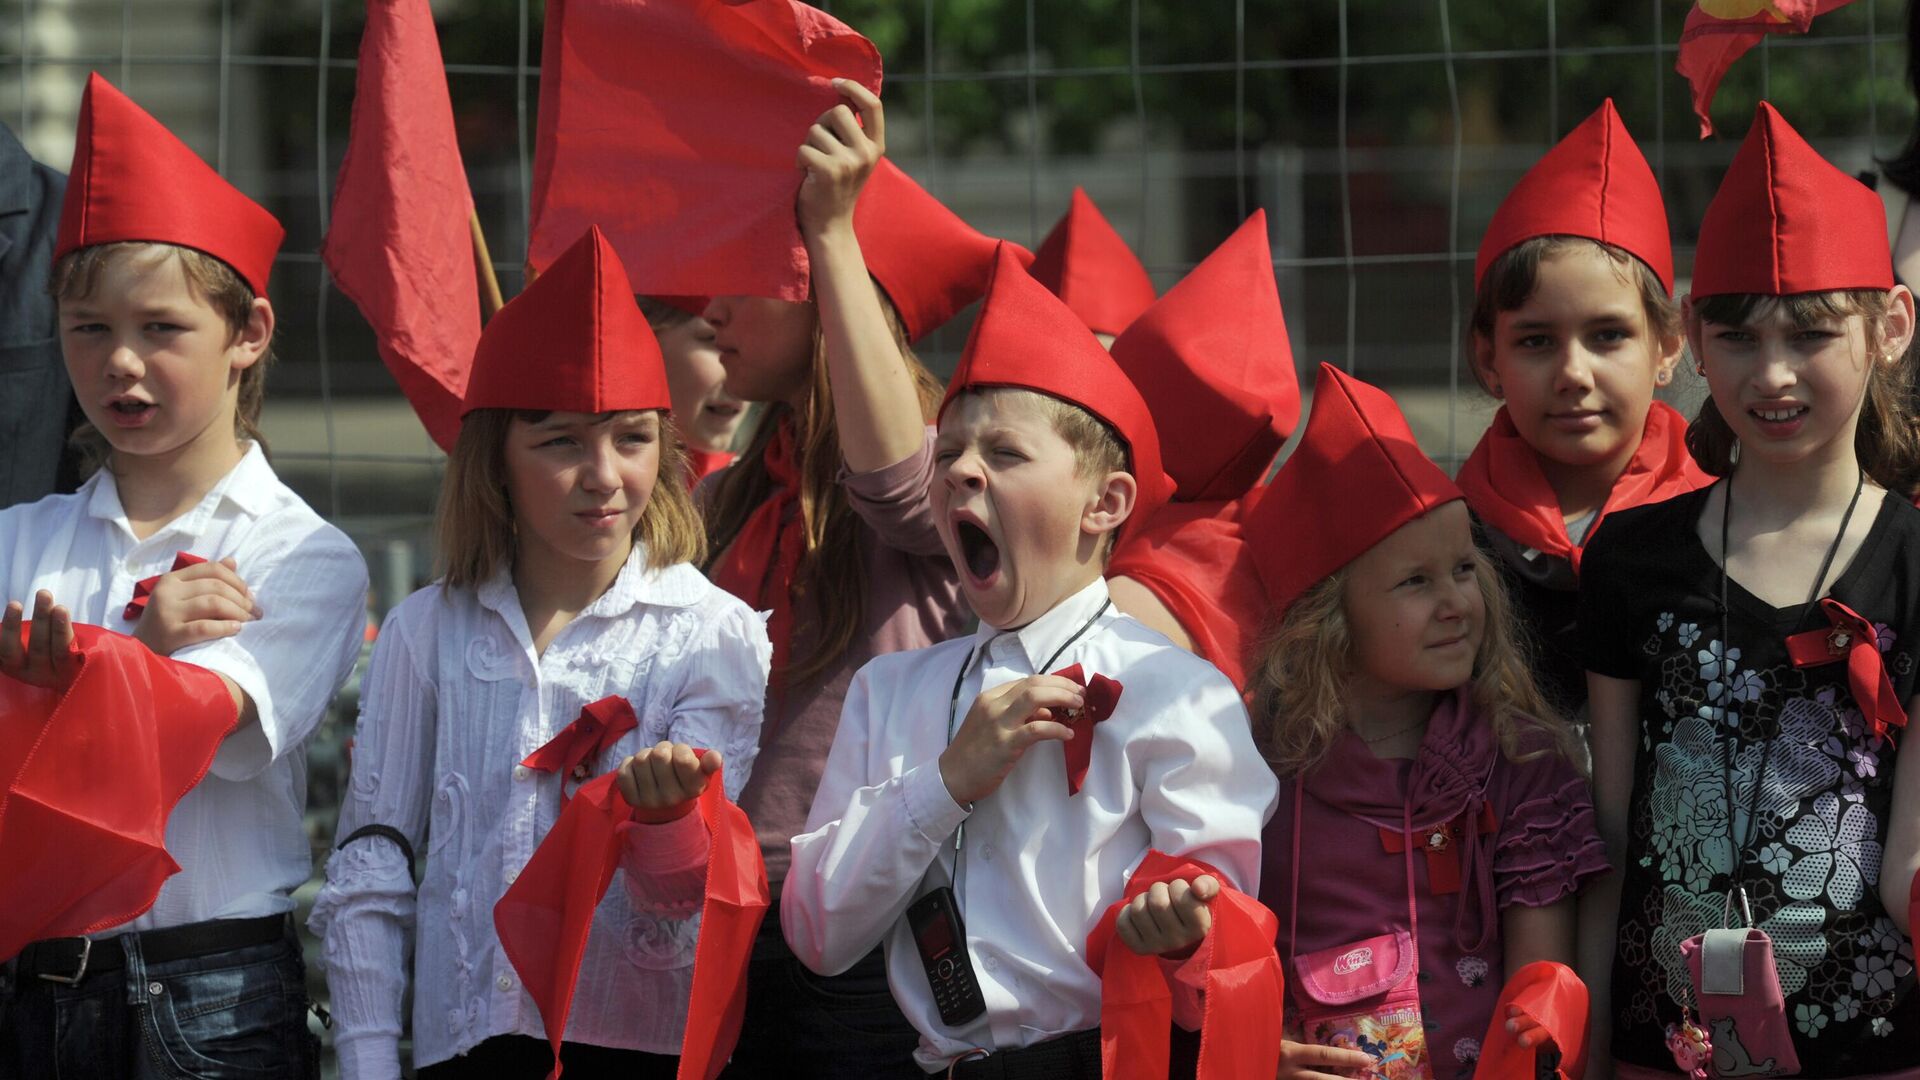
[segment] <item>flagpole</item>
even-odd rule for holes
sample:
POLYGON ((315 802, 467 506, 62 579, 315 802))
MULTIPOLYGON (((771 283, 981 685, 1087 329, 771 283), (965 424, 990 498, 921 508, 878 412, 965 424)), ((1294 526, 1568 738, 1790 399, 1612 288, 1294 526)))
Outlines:
POLYGON ((501 309, 504 303, 499 283, 476 210, 470 213, 470 231, 479 284, 483 321, 488 320, 501 309))

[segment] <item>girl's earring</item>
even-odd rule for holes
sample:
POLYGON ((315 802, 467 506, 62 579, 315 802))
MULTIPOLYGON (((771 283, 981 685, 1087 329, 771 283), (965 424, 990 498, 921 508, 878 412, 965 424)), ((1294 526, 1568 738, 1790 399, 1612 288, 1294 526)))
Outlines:
POLYGON ((1672 373, 1671 369, 1661 369, 1656 376, 1656 385, 1661 386, 1667 386, 1671 381, 1672 377, 1672 373))
POLYGON ((1494 398, 1499 399, 1504 397, 1502 384, 1496 383, 1490 389, 1490 393, 1494 398))

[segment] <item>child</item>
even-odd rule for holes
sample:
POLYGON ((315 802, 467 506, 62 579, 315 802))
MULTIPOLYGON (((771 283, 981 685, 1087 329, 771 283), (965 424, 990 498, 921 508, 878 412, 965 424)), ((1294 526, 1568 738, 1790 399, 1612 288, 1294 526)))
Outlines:
POLYGON ((675 428, 684 444, 689 485, 693 485, 733 461, 733 442, 746 413, 746 404, 729 395, 724 388, 725 372, 714 344, 714 328, 696 313, 706 305, 705 298, 685 298, 691 311, 679 306, 683 298, 664 299, 642 296, 637 300, 659 344, 665 362, 675 428))
POLYGON ((1299 389, 1273 272, 1264 211, 1257 211, 1233 235, 1139 319, 1112 346, 1113 357, 1149 400, 1158 430, 1182 432, 1166 451, 1167 469, 1178 485, 1171 503, 1129 533, 1106 568, 1116 606, 1219 667, 1237 687, 1245 688, 1249 637, 1258 627, 1264 606, 1251 555, 1242 537, 1241 518, 1299 417, 1299 389))
POLYGON ((1870 191, 1826 162, 1765 102, 1704 217, 1685 319, 1689 341, 1711 392, 1686 436, 1695 458, 1720 481, 1709 488, 1613 516, 1588 549, 1579 616, 1589 672, 1595 786, 1601 827, 1622 877, 1582 913, 1583 939, 1614 943, 1587 974, 1598 1016, 1612 1019, 1611 1043, 1595 1031, 1595 1063, 1625 1076, 1671 1075, 1694 1067, 1669 1048, 1711 1038, 1711 1068, 1721 1076, 1765 1070, 1815 1077, 1909 1074, 1920 1068, 1920 1012, 1907 919, 1909 884, 1920 861, 1920 774, 1901 735, 1914 691, 1914 648, 1920 637, 1920 512, 1885 488, 1920 460, 1908 399, 1914 299, 1893 281, 1882 206, 1870 191), (1726 938, 1710 932, 1753 927, 1771 941, 1771 958, 1744 933, 1733 936, 1746 994, 1700 993, 1687 953, 1713 971, 1726 938))
MULTIPOLYGON (((814 125, 799 156, 807 171, 796 208, 813 269, 813 303, 722 296, 707 307, 731 396, 770 405, 741 459, 703 485, 711 578, 771 617, 774 662, 761 762, 739 801, 756 827, 774 894, 786 872, 789 839, 805 822, 854 672, 873 656, 948 639, 968 625, 955 570, 940 544, 929 495, 933 472, 931 413, 940 389, 909 347, 979 296, 989 275, 994 242, 971 229, 884 159, 884 118, 880 102, 857 83, 841 80, 840 89, 860 114, 840 105, 814 125)), ((841 977, 821 982, 796 964, 769 912, 754 967, 743 1037, 733 1056, 734 1076, 881 1075, 904 1062, 918 1038, 892 1003, 879 950, 841 977)))
POLYGON ((1322 364, 1306 433, 1246 522, 1276 623, 1252 677, 1256 740, 1283 782, 1280 809, 1266 828, 1261 900, 1278 916, 1292 1002, 1285 1074, 1371 1072, 1463 1080, 1472 1076, 1502 983, 1530 962, 1574 960, 1574 892, 1606 868, 1585 781, 1570 760, 1571 734, 1542 701, 1518 647, 1499 576, 1475 547, 1462 494, 1419 449, 1397 407, 1385 393, 1322 364), (1367 1050, 1336 1048, 1342 1033, 1367 1050), (1322 524, 1302 534, 1301 519, 1322 524))
MULTIPOLYGON (((973 636, 873 660, 856 677, 805 834, 797 836, 780 908, 787 939, 810 970, 838 972, 885 940, 892 987, 921 1036, 914 1058, 923 1070, 972 1077, 1051 1068, 1049 1075, 1100 1075, 1100 984, 1079 949, 1148 848, 1208 861, 1230 881, 1204 875, 1158 897, 1168 933, 1150 951, 1184 953, 1204 932, 1207 902, 1224 886, 1256 887, 1258 829, 1272 807, 1274 781, 1257 760, 1235 689, 1214 669, 1112 607, 1101 571, 1105 551, 1132 514, 1153 509, 1173 486, 1159 466, 1158 438, 1143 400, 1086 329, 1003 248, 989 292, 940 416, 936 497, 940 534, 983 625, 973 636), (949 924, 977 976, 985 1010, 947 1023, 930 987, 907 911, 917 900, 949 896, 962 925, 949 924), (1118 681, 1120 697, 1110 717, 1077 733, 1064 724, 1093 699, 1063 668, 1091 682, 1118 681)), ((1120 918, 1120 938, 1144 952, 1137 937, 1145 896, 1120 918)), ((1198 1018, 1197 1003, 1183 994, 1186 1026, 1198 1018)))
MULTIPOLYGON (((475 355, 460 436, 451 456, 437 523, 445 577, 410 597, 388 616, 364 684, 353 775, 311 927, 324 939, 344 1077, 398 1077, 408 951, 413 952, 413 1057, 422 1077, 540 1075, 551 1059, 539 1012, 509 963, 494 928, 493 906, 529 860, 580 780, 620 765, 622 793, 638 808, 661 806, 665 787, 695 796, 724 757, 728 795, 736 794, 755 755, 770 651, 760 619, 693 569, 705 539, 683 483, 663 363, 617 257, 595 227, 488 323, 475 355), (415 895, 413 850, 425 841, 425 870, 415 895), (625 726, 600 713, 609 695, 625 726), (690 745, 717 751, 696 766, 690 745)), ((672 1077, 686 1015, 707 838, 696 816, 636 826, 622 862, 625 884, 601 901, 577 985, 564 1063, 646 1077, 672 1077)))
POLYGON ((1496 212, 1479 247, 1471 326, 1474 373, 1484 389, 1502 402, 1491 427, 1462 467, 1458 480, 1488 550, 1503 568, 1533 651, 1534 676, 1557 712, 1575 718, 1587 699, 1576 635, 1577 578, 1583 544, 1606 514, 1689 491, 1709 482, 1685 450, 1682 416, 1652 395, 1670 382, 1682 345, 1678 313, 1671 299, 1672 261, 1665 208, 1654 176, 1608 100, 1527 172, 1496 212))
POLYGON ((1070 307, 1106 348, 1157 300, 1155 287, 1145 268, 1082 188, 1075 186, 1067 213, 1057 222, 1036 251, 1030 273, 1070 307))
POLYGON ((265 286, 284 231, 270 214, 229 185, 154 119, 95 73, 86 89, 52 277, 66 367, 90 426, 83 432, 105 463, 76 493, 0 511, 0 576, 8 603, 0 634, 0 674, 19 676, 22 601, 35 604, 34 655, 65 652, 72 621, 130 634, 154 653, 217 673, 241 722, 201 759, 204 776, 179 802, 165 824, 166 851, 179 866, 148 910, 91 940, 67 938, 30 944, 11 968, 11 994, 0 1000, 0 1075, 143 1075, 155 1057, 277 1076, 318 1075, 317 1042, 308 1033, 300 951, 289 914, 311 867, 305 831, 305 742, 353 665, 362 635, 367 574, 358 550, 275 477, 256 429, 275 320, 265 286))

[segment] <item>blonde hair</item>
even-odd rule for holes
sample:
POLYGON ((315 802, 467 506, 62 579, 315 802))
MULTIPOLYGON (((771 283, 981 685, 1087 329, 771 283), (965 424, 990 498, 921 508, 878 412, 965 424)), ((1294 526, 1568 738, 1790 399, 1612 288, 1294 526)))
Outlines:
MULTIPOLYGON (((1352 635, 1343 600, 1347 574, 1344 568, 1319 582, 1300 597, 1262 640, 1251 685, 1253 735, 1265 759, 1283 779, 1305 774, 1323 759, 1350 718, 1349 682, 1353 671, 1352 635)), ((1499 573, 1481 552, 1474 552, 1474 573, 1485 607, 1485 628, 1473 667, 1471 697, 1482 718, 1491 724, 1505 758, 1518 763, 1552 752, 1576 762, 1572 729, 1553 710, 1535 684, 1523 639, 1517 633, 1510 601, 1499 573)))
MULTIPOLYGON (((1669 343, 1677 344, 1683 333, 1681 310, 1651 267, 1626 249, 1583 236, 1549 235, 1530 238, 1505 251, 1490 264, 1477 289, 1469 319, 1469 335, 1492 342, 1499 313, 1518 309, 1528 301, 1537 286, 1541 264, 1556 256, 1585 247, 1595 249, 1610 260, 1617 275, 1637 290, 1650 335, 1649 348, 1658 349, 1669 343)), ((1478 364, 1468 365, 1482 390, 1491 393, 1478 364)))
MULTIPOLYGON (((49 279, 49 291, 57 301, 74 302, 92 298, 108 268, 120 259, 151 253, 159 256, 149 271, 157 270, 168 255, 178 262, 192 294, 206 303, 227 322, 230 332, 228 345, 250 324, 255 295, 250 285, 227 263, 198 249, 160 242, 122 241, 77 248, 56 261, 49 279)), ((257 361, 240 372, 235 420, 235 439, 257 442, 265 452, 269 446, 258 425, 264 399, 266 377, 273 357, 271 342, 257 361)), ((91 423, 82 423, 68 440, 81 451, 88 473, 105 464, 111 449, 107 441, 91 423)))
MULTIPOLYGON (((516 551, 516 526, 507 488, 506 439, 514 419, 536 424, 551 414, 540 410, 478 409, 466 416, 448 462, 435 519, 439 569, 448 587, 474 587, 511 565, 516 551)), ((658 474, 650 497, 632 534, 631 541, 645 545, 648 566, 652 569, 701 560, 705 554, 705 534, 684 480, 685 457, 669 417, 661 411, 658 474)), ((608 422, 621 413, 603 413, 595 421, 608 422)))

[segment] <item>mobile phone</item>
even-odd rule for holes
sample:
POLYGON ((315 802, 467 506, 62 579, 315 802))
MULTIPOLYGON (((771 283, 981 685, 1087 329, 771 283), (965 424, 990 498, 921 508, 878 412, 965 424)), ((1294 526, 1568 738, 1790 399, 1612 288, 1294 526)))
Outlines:
POLYGON ((982 1015, 987 1010, 966 946, 964 927, 951 887, 941 886, 915 901, 906 914, 942 1023, 957 1027, 982 1015))

